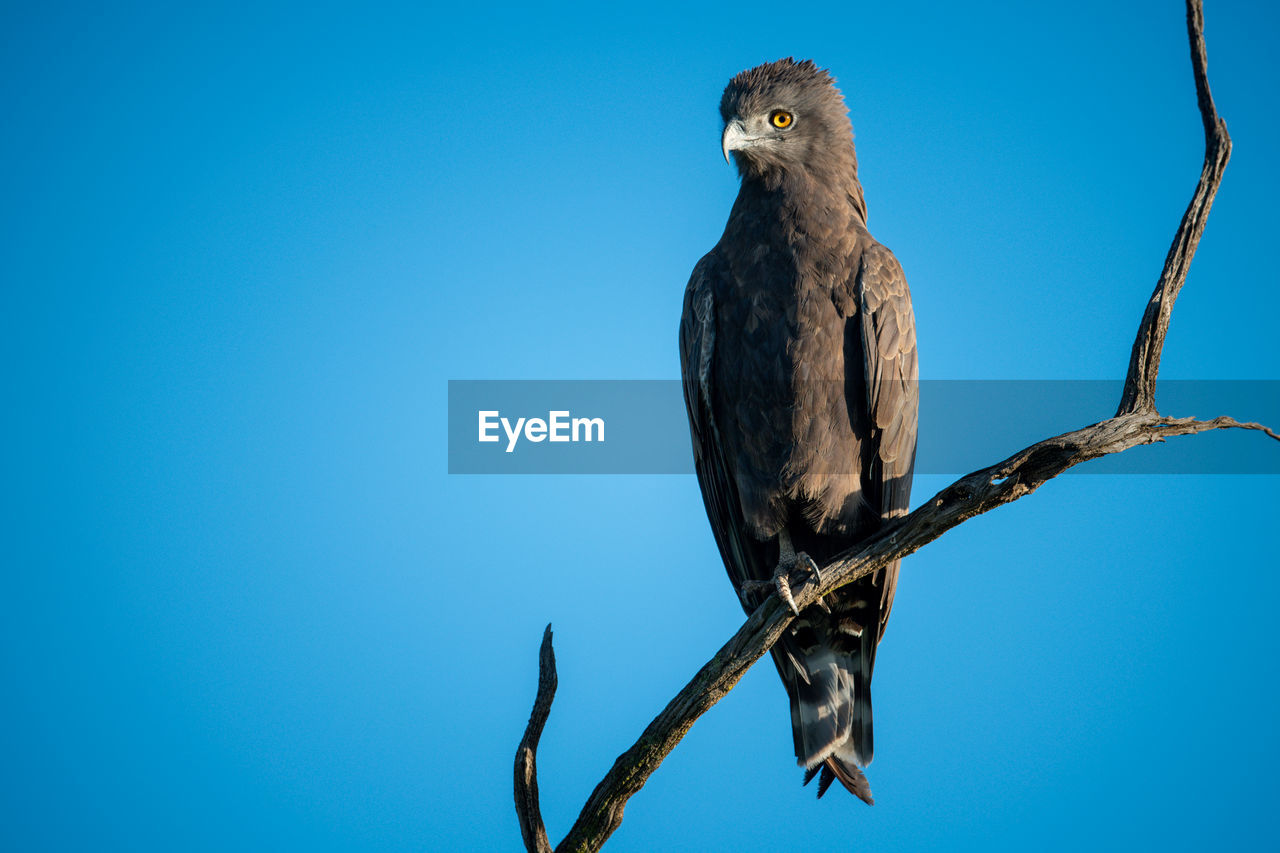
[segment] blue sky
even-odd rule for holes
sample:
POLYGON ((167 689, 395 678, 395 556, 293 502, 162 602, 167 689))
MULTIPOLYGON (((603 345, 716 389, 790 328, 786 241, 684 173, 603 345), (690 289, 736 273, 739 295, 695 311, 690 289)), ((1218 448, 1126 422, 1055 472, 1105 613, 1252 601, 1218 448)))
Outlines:
MULTIPOLYGON (((447 6, 33 4, 5 9, 1 28, 3 280, 0 339, 6 370, 4 527, 10 548, 0 600, 1 846, 15 850, 517 849, 510 766, 532 699, 541 626, 555 623, 561 686, 539 757, 545 817, 557 840, 615 756, 740 623, 691 476, 448 476, 447 379, 675 378, 675 329, 688 270, 718 237, 737 185, 719 153, 718 94, 733 72, 781 56, 812 57, 838 77, 851 109, 873 233, 900 257, 913 289, 925 378, 1113 379, 1123 375, 1135 326, 1199 171, 1202 146, 1180 4, 742 4, 727 5, 447 6)), ((1072 476, 954 531, 908 560, 876 672, 876 807, 799 788, 783 692, 766 664, 706 716, 630 805, 609 850, 1260 848, 1275 843, 1276 727, 1274 477, 1072 476)), ((1280 179, 1276 10, 1271 4, 1209 0, 1210 82, 1237 146, 1165 349, 1162 376, 1183 379, 1278 379, 1273 319, 1280 311, 1271 249, 1280 179)), ((934 475, 917 480, 917 501, 947 484, 934 475)))

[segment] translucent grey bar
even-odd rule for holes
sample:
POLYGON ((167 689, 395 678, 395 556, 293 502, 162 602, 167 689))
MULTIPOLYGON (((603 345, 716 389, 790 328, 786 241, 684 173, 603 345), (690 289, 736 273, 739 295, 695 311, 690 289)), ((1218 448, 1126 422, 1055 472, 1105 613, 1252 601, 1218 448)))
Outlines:
MULTIPOLYGON (((681 383, 674 380, 450 380, 448 384, 448 469, 450 474, 690 474, 694 469, 681 383)), ((1111 417, 1121 394, 1121 381, 1037 380, 921 380, 917 473, 959 475, 996 463, 1033 442, 1111 417)), ((1280 445, 1256 431, 1222 430, 1136 448, 1077 466, 1070 473, 1098 474, 1280 474, 1280 445)), ((1210 418, 1221 414, 1280 428, 1280 380, 1181 381, 1161 380, 1156 402, 1163 415, 1210 418)), ((831 460, 831 474, 844 473, 851 460, 831 460)))

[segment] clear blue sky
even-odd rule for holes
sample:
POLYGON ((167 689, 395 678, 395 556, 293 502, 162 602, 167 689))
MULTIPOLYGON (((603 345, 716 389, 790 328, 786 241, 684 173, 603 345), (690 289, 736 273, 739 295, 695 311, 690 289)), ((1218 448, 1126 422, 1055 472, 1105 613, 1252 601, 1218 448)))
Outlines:
MULTIPOLYGON (((691 266, 717 240, 737 185, 719 153, 719 91, 736 70, 782 56, 812 57, 835 73, 850 103, 873 232, 901 258, 914 291, 923 375, 929 378, 1116 378, 1203 156, 1180 2, 967 5, 946 2, 803 4, 741 2, 716 6, 272 5, 9 4, 0 20, 3 418, 5 563, 0 601, 0 846, 8 850, 513 850, 520 846, 510 796, 512 759, 533 695, 541 627, 554 621, 562 686, 539 754, 545 816, 557 840, 612 760, 742 620, 715 551, 693 476, 465 477, 445 473, 446 380, 464 378, 675 378, 680 297, 691 266)), ((836 793, 817 803, 793 765, 785 696, 767 663, 705 717, 632 803, 608 850, 1264 849, 1277 837, 1276 490, 1275 477, 1073 476, 955 531, 907 561, 876 676, 875 808, 836 793)), ((1185 379, 1277 379, 1274 233, 1280 185, 1279 14, 1273 4, 1208 0, 1210 80, 1237 147, 1168 339, 1163 376, 1185 379)), ((917 501, 946 484, 921 477, 917 501)))

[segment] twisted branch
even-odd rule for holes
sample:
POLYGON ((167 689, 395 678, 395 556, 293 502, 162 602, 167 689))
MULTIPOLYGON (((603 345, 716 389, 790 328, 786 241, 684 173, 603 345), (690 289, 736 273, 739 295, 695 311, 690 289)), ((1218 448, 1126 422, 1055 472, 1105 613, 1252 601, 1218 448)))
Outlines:
POLYGON ((1187 25, 1198 104, 1205 133, 1205 154, 1202 172, 1192 199, 1183 216, 1170 248, 1160 277, 1146 309, 1134 343, 1125 384, 1117 414, 1140 411, 1155 411, 1154 396, 1159 363, 1174 303, 1182 287, 1199 242, 1231 152, 1231 142, 1224 120, 1218 116, 1208 84, 1206 47, 1203 35, 1203 12, 1201 0, 1187 0, 1187 25))
MULTIPOLYGON (((1079 463, 1171 437, 1229 428, 1259 430, 1280 442, 1280 435, 1260 424, 1239 422, 1227 416, 1206 420, 1162 417, 1155 408, 1154 393, 1160 358, 1174 302, 1183 285, 1230 154, 1231 144, 1224 121, 1218 116, 1208 86, 1201 0, 1186 0, 1188 30, 1199 108, 1205 129, 1206 147, 1204 166, 1194 194, 1181 221, 1136 336, 1122 397, 1115 417, 1033 444, 1003 461, 959 479, 905 517, 890 522, 824 566, 821 586, 812 576, 791 585, 795 603, 801 610, 826 594, 911 553, 970 518, 1030 494, 1044 483, 1079 463)), ((735 634, 651 722, 634 745, 621 755, 592 793, 572 828, 555 850, 595 853, 621 824, 626 801, 639 790, 696 720, 733 688, 744 673, 780 638, 795 616, 774 593, 757 608, 735 634)), ((543 639, 538 697, 516 761, 516 805, 527 850, 534 853, 551 851, 538 809, 534 754, 556 685, 549 625, 543 639)))
POLYGON ((539 656, 539 683, 534 705, 524 736, 516 754, 514 782, 518 817, 525 846, 530 853, 553 853, 540 812, 536 767, 536 749, 551 708, 558 681, 555 666, 551 627, 549 623, 545 628, 539 656))

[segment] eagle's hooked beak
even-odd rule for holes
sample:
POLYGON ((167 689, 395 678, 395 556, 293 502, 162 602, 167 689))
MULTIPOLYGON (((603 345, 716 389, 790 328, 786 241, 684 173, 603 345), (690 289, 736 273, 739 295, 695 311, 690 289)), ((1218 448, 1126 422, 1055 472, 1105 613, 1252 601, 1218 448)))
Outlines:
POLYGON ((746 147, 751 138, 747 134, 741 119, 734 119, 727 124, 722 134, 722 150, 726 163, 731 164, 730 151, 739 150, 746 147))

